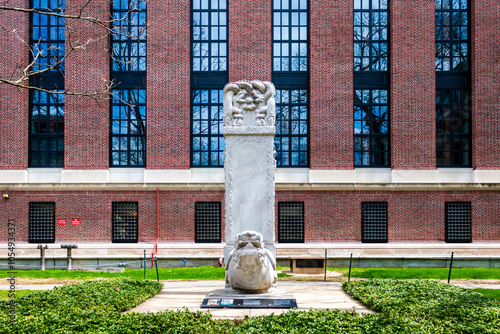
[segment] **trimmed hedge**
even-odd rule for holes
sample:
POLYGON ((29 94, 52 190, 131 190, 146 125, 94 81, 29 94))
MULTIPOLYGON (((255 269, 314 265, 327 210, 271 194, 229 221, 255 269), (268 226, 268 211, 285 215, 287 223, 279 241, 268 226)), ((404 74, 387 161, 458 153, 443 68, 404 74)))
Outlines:
POLYGON ((433 281, 421 280, 373 280, 344 283, 344 289, 351 295, 379 313, 360 315, 356 313, 336 310, 312 310, 305 312, 289 312, 278 315, 264 316, 246 319, 238 324, 227 321, 214 321, 209 313, 193 312, 186 310, 143 314, 137 313, 122 313, 154 295, 161 289, 161 284, 150 281, 115 280, 111 281, 88 281, 80 284, 68 285, 49 291, 36 292, 17 299, 16 309, 18 320, 13 328, 8 317, 8 301, 0 301, 0 333, 172 333, 326 333, 369 333, 378 334, 389 333, 428 334, 441 333, 500 334, 500 303, 473 291, 433 281))
POLYGON ((86 332, 107 332, 107 323, 112 323, 120 320, 121 313, 141 303, 161 290, 162 284, 154 281, 122 280, 112 280, 108 281, 87 281, 82 283, 66 285, 55 288, 51 291, 39 291, 16 299, 16 313, 17 319, 13 328, 8 317, 9 311, 9 301, 0 301, 0 333, 63 333, 86 332))
POLYGON ((399 280, 377 279, 378 280, 360 281, 355 283, 349 282, 343 285, 347 293, 359 300, 370 309, 380 312, 374 324, 379 328, 379 333, 500 333, 500 303, 471 290, 466 289, 430 280, 399 280))

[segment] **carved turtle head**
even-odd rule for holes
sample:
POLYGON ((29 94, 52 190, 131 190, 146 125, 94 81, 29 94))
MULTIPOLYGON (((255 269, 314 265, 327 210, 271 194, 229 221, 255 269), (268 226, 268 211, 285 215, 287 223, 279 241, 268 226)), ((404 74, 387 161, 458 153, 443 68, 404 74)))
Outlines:
POLYGON ((259 233, 254 231, 245 231, 243 232, 238 234, 236 238, 235 247, 235 249, 246 248, 264 248, 263 236, 259 233))

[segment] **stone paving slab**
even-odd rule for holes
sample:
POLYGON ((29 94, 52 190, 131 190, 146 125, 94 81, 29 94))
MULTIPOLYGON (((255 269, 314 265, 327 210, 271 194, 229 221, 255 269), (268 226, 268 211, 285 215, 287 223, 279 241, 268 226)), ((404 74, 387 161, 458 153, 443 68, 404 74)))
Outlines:
MULTIPOLYGON (((129 312, 157 312, 167 310, 177 310, 185 307, 192 311, 211 312, 213 319, 242 319, 262 315, 277 314, 292 311, 288 309, 203 309, 199 308, 206 295, 215 290, 224 288, 224 281, 202 281, 198 282, 165 282, 165 287, 155 296, 146 301, 129 312)), ((329 309, 354 310, 359 313, 374 313, 359 302, 352 299, 343 291, 340 283, 322 282, 278 282, 278 288, 285 288, 290 291, 297 300, 298 310, 321 309, 329 309)))

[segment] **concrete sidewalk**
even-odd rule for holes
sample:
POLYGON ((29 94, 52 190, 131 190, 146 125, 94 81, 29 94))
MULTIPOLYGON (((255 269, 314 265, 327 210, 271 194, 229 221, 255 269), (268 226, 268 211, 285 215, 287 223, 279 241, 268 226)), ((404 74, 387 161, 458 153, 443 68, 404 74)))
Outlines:
MULTIPOLYGON (((203 309, 199 308, 203 300, 210 291, 224 288, 224 281, 200 281, 196 282, 164 282, 165 287, 155 296, 146 301, 129 312, 157 312, 167 310, 177 310, 185 307, 192 311, 211 312, 213 319, 243 319, 246 317, 250 317, 262 315, 277 314, 291 311, 287 309, 203 309)), ((298 310, 321 309, 329 309, 354 310, 359 313, 373 313, 359 302, 352 299, 342 290, 341 283, 333 282, 295 282, 278 282, 279 289, 286 289, 290 291, 297 300, 298 310)))

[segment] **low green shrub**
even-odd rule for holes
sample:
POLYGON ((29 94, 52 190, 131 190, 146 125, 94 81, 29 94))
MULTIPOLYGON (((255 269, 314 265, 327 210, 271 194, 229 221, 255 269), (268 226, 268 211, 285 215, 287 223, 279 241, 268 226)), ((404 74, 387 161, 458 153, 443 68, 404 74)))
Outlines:
POLYGON ((90 281, 73 285, 68 285, 49 291, 37 292, 18 298, 16 302, 17 321, 13 327, 8 318, 8 301, 0 301, 0 333, 186 333, 227 334, 244 333, 309 333, 428 334, 441 333, 500 334, 500 303, 473 291, 433 281, 419 280, 373 280, 343 283, 345 291, 379 313, 359 315, 353 311, 325 310, 312 310, 249 318, 237 324, 227 321, 214 321, 209 313, 191 312, 187 310, 143 314, 137 313, 123 313, 161 290, 161 284, 150 281, 115 280, 111 281, 90 281))
POLYGON ((344 288, 348 294, 359 300, 370 309, 380 312, 374 324, 386 330, 381 332, 396 333, 500 333, 500 303, 476 292, 455 286, 428 280, 392 280, 384 279, 344 283, 344 288))
POLYGON ((161 283, 150 281, 128 280, 112 280, 108 281, 89 281, 55 288, 51 291, 38 291, 16 299, 16 313, 17 319, 13 327, 8 318, 9 308, 9 301, 0 301, 0 333, 63 333, 86 332, 106 332, 107 322, 119 321, 122 312, 135 306, 157 293, 162 287, 161 283))

